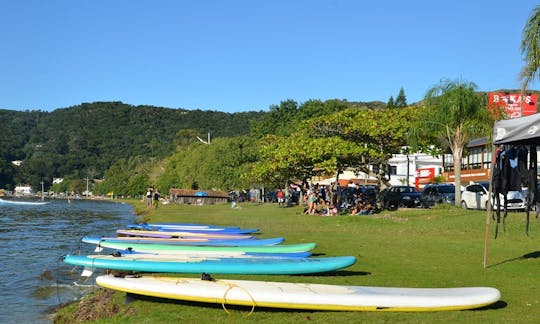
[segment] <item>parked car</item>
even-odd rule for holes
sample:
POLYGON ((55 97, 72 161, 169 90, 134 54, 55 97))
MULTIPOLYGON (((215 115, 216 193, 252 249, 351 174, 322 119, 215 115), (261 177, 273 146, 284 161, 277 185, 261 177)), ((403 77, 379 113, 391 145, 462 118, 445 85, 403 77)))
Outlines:
POLYGON ((372 206, 375 206, 377 203, 377 199, 379 191, 379 187, 374 185, 365 185, 359 187, 358 190, 363 197, 367 199, 372 206))
POLYGON ((455 186, 452 184, 429 184, 424 187, 422 194, 422 200, 424 207, 431 207, 437 204, 445 203, 446 204, 455 204, 455 186))
POLYGON ((391 186, 384 191, 383 198, 384 204, 384 208, 390 210, 394 210, 400 207, 407 207, 411 208, 415 207, 419 207, 422 205, 421 194, 414 186, 391 186))
MULTIPOLYGON (((462 208, 467 209, 486 209, 489 193, 489 181, 482 181, 480 182, 471 184, 465 187, 465 190, 462 192, 461 203, 462 208)), ((509 191, 507 194, 507 210, 523 210, 527 207, 526 194, 524 191, 509 191)), ((500 197, 501 209, 505 197, 500 193, 500 197)), ((494 209, 497 208, 496 202, 494 199, 492 203, 494 209)))
POLYGON ((488 182, 484 183, 475 183, 467 185, 461 195, 461 205, 463 209, 486 209, 488 201, 488 182))

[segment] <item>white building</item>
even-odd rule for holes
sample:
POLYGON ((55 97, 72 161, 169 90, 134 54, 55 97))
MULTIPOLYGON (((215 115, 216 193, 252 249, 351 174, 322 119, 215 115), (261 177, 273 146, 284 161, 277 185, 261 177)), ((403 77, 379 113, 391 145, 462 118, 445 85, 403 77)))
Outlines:
POLYGON ((53 178, 52 183, 55 184, 59 184, 63 182, 64 178, 53 178))
POLYGON ((31 195, 33 192, 31 186, 27 185, 20 185, 16 186, 14 191, 16 195, 31 195))
MULTIPOLYGON (((410 155, 400 154, 393 154, 393 156, 388 162, 390 169, 389 181, 391 185, 407 185, 415 186, 419 189, 423 188, 425 184, 434 182, 434 178, 443 175, 443 160, 442 156, 434 156, 422 153, 408 154, 410 155)), ((377 184, 377 178, 362 172, 357 172, 350 170, 345 170, 339 176, 339 182, 341 186, 345 186, 350 182, 360 185, 377 184)), ((312 183, 316 183, 324 185, 329 185, 335 182, 337 176, 329 177, 316 177, 312 179, 312 183)))
POLYGON ((443 171, 443 163, 442 156, 433 156, 428 154, 418 153, 406 155, 404 154, 393 154, 393 157, 388 161, 391 169, 390 176, 390 183, 393 185, 405 185, 407 184, 421 188, 427 183, 433 182, 434 178, 442 175, 443 171))

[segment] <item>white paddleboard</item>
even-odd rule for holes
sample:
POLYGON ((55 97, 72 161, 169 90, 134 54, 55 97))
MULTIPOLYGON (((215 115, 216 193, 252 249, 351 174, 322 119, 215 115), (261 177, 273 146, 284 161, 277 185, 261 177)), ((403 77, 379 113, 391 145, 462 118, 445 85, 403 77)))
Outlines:
POLYGON ((254 307, 264 307, 298 309, 344 311, 436 311, 469 309, 482 307, 497 302, 500 298, 500 293, 498 289, 487 287, 434 288, 403 288, 335 285, 237 280, 220 280, 210 281, 193 278, 163 277, 155 276, 129 277, 117 277, 107 275, 96 277, 97 284, 103 287, 135 294, 181 300, 212 303, 220 303, 224 305, 242 305, 254 307))
POLYGON ((46 205, 50 203, 47 201, 31 201, 13 200, 5 200, 0 198, 0 204, 20 205, 46 205))

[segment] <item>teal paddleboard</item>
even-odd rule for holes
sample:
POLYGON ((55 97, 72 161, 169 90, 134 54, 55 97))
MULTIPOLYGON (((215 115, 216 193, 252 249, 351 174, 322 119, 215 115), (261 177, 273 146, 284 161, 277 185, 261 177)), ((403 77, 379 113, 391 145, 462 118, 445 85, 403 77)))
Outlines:
POLYGON ((310 251, 316 247, 316 243, 285 244, 262 246, 196 246, 188 245, 166 244, 152 244, 142 243, 124 242, 102 241, 98 246, 120 250, 131 249, 140 252, 165 253, 188 253, 192 254, 196 252, 246 252, 269 253, 301 252, 310 251))
POLYGON ((91 272, 95 269, 107 269, 129 271, 172 273, 204 273, 239 274, 268 274, 285 275, 327 272, 342 269, 352 265, 357 261, 354 256, 323 257, 315 258, 283 258, 267 257, 245 258, 222 258, 216 257, 166 259, 162 260, 148 259, 128 259, 106 255, 85 256, 79 255, 65 255, 63 261, 68 264, 85 267, 85 270, 91 272))

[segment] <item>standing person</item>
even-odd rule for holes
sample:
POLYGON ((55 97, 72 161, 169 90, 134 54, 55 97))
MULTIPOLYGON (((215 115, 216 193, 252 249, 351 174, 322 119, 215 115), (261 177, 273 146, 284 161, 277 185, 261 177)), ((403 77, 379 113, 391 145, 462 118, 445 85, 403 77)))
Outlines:
POLYGON ((160 195, 158 191, 156 190, 158 189, 156 189, 153 195, 153 208, 157 209, 159 201, 160 195))
POLYGON ((318 197, 317 199, 317 194, 315 191, 311 191, 309 194, 308 199, 308 204, 305 214, 315 214, 317 210, 317 203, 318 197))
POLYGON ((277 192, 277 198, 279 207, 283 207, 284 205, 285 200, 284 193, 280 188, 277 192))
POLYGON ((146 207, 148 208, 152 208, 152 205, 153 191, 151 187, 150 186, 147 190, 146 195, 146 207))

